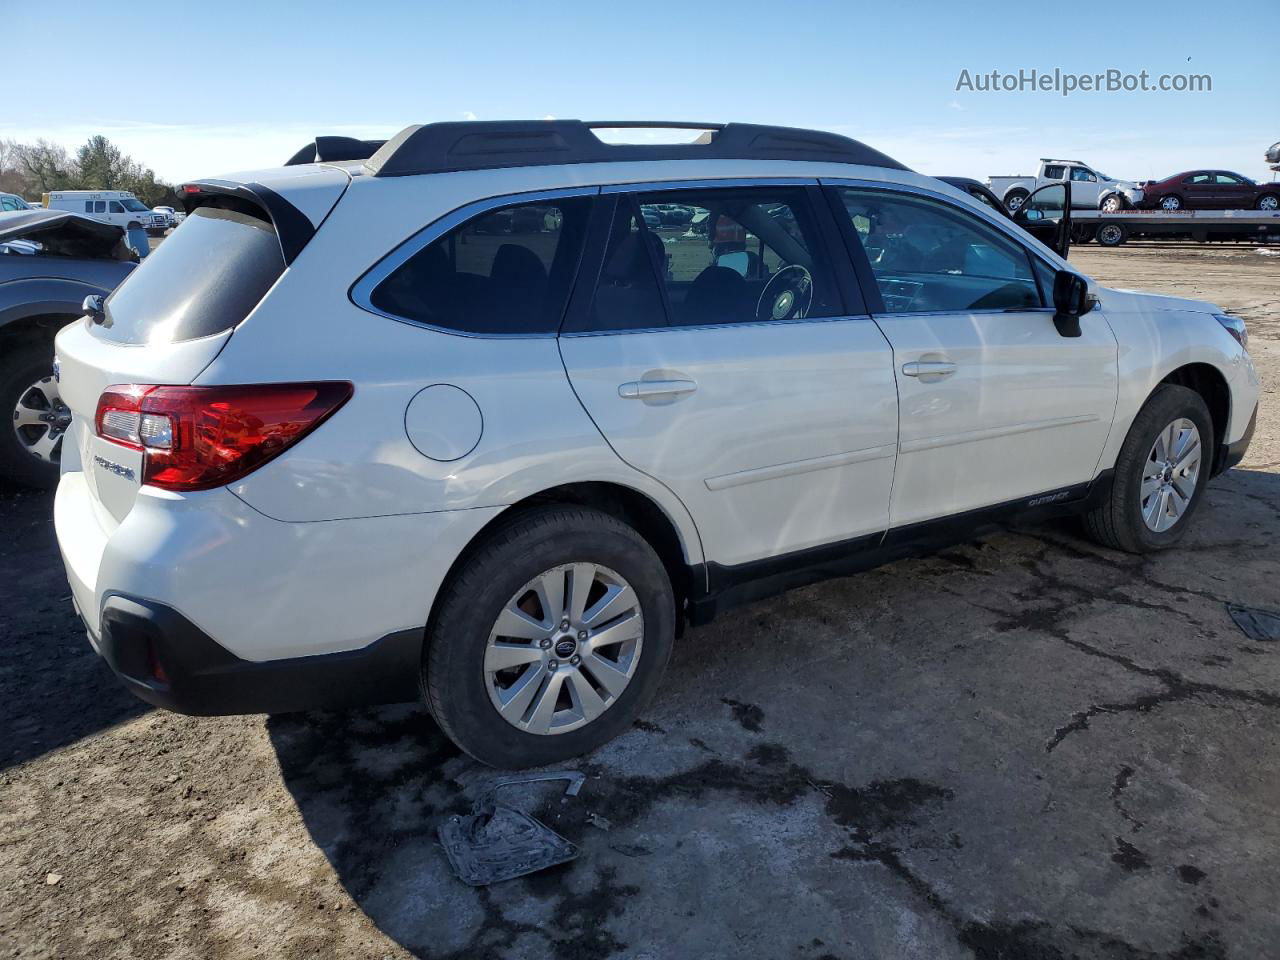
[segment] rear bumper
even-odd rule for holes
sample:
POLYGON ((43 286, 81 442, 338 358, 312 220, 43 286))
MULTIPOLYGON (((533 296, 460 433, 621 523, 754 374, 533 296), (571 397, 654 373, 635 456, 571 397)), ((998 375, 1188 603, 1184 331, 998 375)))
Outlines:
POLYGON ((164 604, 115 594, 106 599, 100 617, 100 633, 89 636, 96 650, 135 695, 154 705, 185 714, 208 715, 291 712, 301 710, 403 702, 416 699, 423 638, 422 629, 399 631, 360 649, 338 653, 259 662, 240 659, 203 632, 181 614, 164 604))

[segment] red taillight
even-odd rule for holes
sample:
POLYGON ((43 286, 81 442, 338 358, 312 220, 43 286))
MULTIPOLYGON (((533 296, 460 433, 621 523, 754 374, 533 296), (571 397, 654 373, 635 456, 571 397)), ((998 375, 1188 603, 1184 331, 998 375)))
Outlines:
POLYGON ((354 388, 348 381, 203 387, 130 385, 109 387, 100 397, 94 424, 99 437, 144 452, 143 483, 171 490, 188 491, 207 489, 234 482, 257 468, 309 433, 349 399, 354 388))

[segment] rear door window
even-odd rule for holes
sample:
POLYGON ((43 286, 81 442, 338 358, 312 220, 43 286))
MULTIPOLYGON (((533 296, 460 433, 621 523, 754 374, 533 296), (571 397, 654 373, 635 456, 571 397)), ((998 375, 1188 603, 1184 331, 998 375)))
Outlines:
POLYGON ((571 197, 517 204, 482 213, 427 245, 396 267, 369 295, 370 305, 385 314, 447 330, 482 335, 525 335, 556 332, 577 270, 592 201, 592 197, 571 197))
POLYGON ((105 321, 91 328, 98 337, 125 344, 157 344, 190 340, 219 333, 236 325, 253 310, 286 267, 275 230, 268 221, 236 211, 203 207, 186 217, 185 228, 165 240, 105 301, 105 321))
POLYGON ((665 193, 644 193, 620 197, 590 316, 590 328, 599 331, 675 326, 703 326, 834 317, 843 314, 838 290, 803 188, 765 186, 743 188, 679 190, 665 193))

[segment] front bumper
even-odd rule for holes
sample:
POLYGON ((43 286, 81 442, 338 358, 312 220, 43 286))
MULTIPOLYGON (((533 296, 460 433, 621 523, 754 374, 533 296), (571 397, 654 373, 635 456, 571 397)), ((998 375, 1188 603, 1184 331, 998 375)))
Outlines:
POLYGON ((1242 436, 1234 442, 1220 444, 1216 467, 1214 471, 1215 476, 1238 465, 1244 458, 1254 433, 1256 426, 1258 407, 1255 406, 1253 413, 1242 436))
POLYGON ((243 660, 226 650, 173 608, 139 598, 114 595, 107 598, 100 616, 100 633, 89 635, 95 649, 134 694, 154 705, 186 714, 211 715, 294 712, 300 710, 404 702, 416 699, 423 640, 422 629, 406 630, 386 636, 364 648, 340 653, 258 662, 243 660))

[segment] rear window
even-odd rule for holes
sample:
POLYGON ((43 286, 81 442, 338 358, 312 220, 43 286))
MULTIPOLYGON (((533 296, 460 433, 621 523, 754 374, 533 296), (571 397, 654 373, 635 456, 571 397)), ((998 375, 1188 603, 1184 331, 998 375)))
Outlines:
POLYGON ((286 267, 274 229, 268 222, 233 210, 200 208, 187 218, 182 228, 165 239, 106 301, 104 322, 91 328, 101 338, 127 344, 162 344, 195 339, 223 332, 246 318, 286 267))
POLYGON ((489 211, 469 221, 421 249, 387 276, 371 293, 371 305, 387 314, 428 325, 464 333, 524 335, 557 331, 580 256, 592 200, 586 196, 520 204, 489 211))

